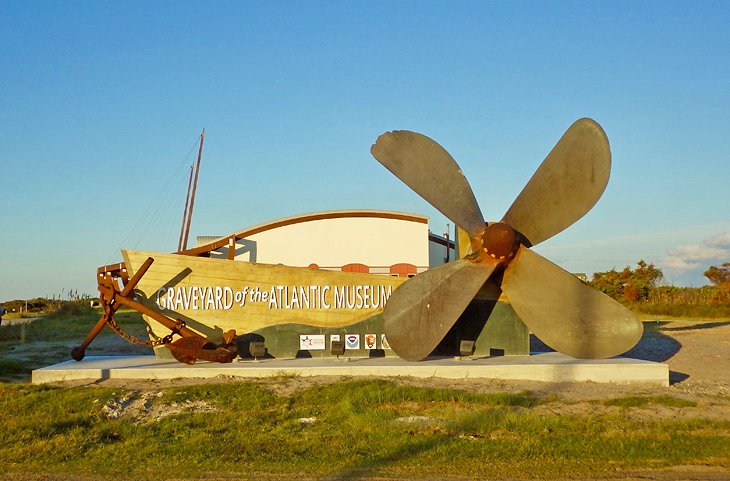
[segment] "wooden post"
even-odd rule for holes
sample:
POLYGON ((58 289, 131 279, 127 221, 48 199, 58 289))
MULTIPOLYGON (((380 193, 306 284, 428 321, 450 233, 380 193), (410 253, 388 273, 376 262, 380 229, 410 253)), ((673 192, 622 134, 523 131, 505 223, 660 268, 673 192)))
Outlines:
POLYGON ((228 260, 234 260, 235 258, 235 248, 236 246, 235 237, 230 237, 228 241, 229 242, 228 251, 228 260))

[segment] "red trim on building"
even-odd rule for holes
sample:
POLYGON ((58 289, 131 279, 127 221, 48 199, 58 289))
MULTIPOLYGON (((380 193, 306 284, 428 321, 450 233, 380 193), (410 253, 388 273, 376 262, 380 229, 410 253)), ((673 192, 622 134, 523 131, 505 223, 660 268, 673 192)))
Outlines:
POLYGON ((396 275, 400 277, 411 277, 417 275, 417 268, 415 265, 407 263, 401 263, 390 266, 389 271, 390 275, 396 275))
POLYGON ((370 272, 370 268, 366 265, 358 263, 352 263, 346 265, 342 267, 342 271, 345 272, 368 273, 370 272))

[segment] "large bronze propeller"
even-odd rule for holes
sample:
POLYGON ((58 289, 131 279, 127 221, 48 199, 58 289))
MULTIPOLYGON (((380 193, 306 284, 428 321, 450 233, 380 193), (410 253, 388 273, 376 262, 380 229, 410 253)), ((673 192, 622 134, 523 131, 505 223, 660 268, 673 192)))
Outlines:
POLYGON ((443 339, 488 279, 496 281, 517 315, 538 338, 557 351, 578 358, 606 358, 621 354, 632 348, 641 338, 643 327, 641 321, 627 308, 536 253, 529 248, 560 232, 578 220, 593 207, 604 191, 609 178, 611 157, 608 140, 602 128, 593 120, 585 118, 577 121, 566 131, 505 214, 500 222, 486 223, 470 186, 458 165, 445 149, 427 136, 407 131, 393 131, 381 135, 371 149, 372 156, 448 218, 469 234, 472 252, 464 258, 427 271, 409 280, 396 289, 386 305, 383 316, 386 335, 394 351, 404 359, 416 361, 425 359, 443 339))

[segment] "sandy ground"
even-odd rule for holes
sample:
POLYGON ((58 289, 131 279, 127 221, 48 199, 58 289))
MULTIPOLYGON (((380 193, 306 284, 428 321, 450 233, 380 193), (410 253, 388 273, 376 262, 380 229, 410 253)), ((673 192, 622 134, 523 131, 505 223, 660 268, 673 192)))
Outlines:
POLYGON ((41 318, 39 317, 35 317, 13 318, 5 317, 0 321, 0 325, 10 326, 11 325, 17 325, 28 324, 36 320, 41 318))

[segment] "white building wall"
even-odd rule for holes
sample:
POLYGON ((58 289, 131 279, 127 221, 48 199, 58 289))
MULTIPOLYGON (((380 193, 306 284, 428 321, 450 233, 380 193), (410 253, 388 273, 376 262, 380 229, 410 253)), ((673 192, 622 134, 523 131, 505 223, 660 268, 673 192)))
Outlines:
MULTIPOLYGON (((236 246, 236 260, 306 267, 313 263, 323 268, 339 269, 346 264, 358 263, 368 265, 371 273, 387 273, 390 266, 399 263, 414 264, 420 272, 429 267, 429 255, 428 226, 426 218, 419 221, 378 216, 374 217, 336 217, 295 222, 264 230, 237 241, 236 246)), ((228 249, 223 247, 214 256, 227 257, 228 249)))

